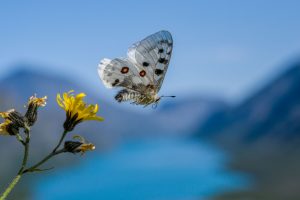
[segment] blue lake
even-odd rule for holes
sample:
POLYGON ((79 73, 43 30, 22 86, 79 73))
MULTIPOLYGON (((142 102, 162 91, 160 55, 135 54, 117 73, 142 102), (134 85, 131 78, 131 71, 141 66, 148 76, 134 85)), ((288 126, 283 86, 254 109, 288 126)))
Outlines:
POLYGON ((139 140, 127 142, 108 153, 92 156, 80 164, 73 167, 68 167, 62 170, 51 173, 51 176, 43 176, 43 180, 37 181, 34 199, 53 200, 51 199, 60 200, 70 199, 74 200, 91 199, 121 199, 161 200, 192 199, 205 199, 209 196, 220 192, 239 188, 245 186, 246 181, 241 175, 225 169, 227 158, 220 150, 210 145, 187 140, 165 139, 157 139, 155 140, 139 140))

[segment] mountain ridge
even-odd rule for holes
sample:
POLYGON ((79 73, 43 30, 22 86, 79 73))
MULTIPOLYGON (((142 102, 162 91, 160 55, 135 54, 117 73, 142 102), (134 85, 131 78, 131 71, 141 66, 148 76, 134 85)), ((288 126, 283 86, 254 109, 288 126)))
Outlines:
POLYGON ((300 181, 300 174, 298 170, 300 166, 300 125, 299 121, 300 117, 300 62, 296 62, 288 67, 288 69, 268 83, 240 104, 214 114, 201 126, 199 126, 195 136, 199 138, 204 138, 220 146, 231 155, 230 169, 245 173, 252 178, 252 186, 245 189, 246 190, 231 191, 220 194, 213 198, 218 200, 239 199, 300 199, 299 185, 300 181))
POLYGON ((201 137, 218 137, 236 139, 241 142, 250 142, 258 140, 261 137, 278 137, 278 139, 298 137, 300 130, 300 125, 297 125, 297 121, 300 117, 300 95, 298 91, 300 91, 300 62, 296 62, 280 75, 279 75, 256 92, 251 96, 240 104, 216 113, 207 120, 202 127, 198 127, 198 131, 197 134, 201 137))

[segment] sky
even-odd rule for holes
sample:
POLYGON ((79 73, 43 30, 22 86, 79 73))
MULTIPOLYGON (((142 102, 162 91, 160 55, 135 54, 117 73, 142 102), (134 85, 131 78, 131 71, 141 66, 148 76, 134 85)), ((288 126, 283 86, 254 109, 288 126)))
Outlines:
POLYGON ((298 58, 300 51, 300 1, 291 1, 261 0, 243 1, 236 0, 226 1, 209 0, 197 1, 160 1, 156 0, 146 1, 129 0, 125 1, 94 1, 90 0, 84 1, 59 0, 43 1, 11 1, 0 1, 0 78, 15 70, 14 66, 24 63, 31 64, 33 69, 59 74, 80 84, 86 85, 93 90, 107 95, 111 98, 115 91, 107 90, 98 78, 97 65, 102 58, 112 58, 125 56, 129 46, 149 35, 163 29, 171 32, 174 40, 174 48, 171 62, 161 92, 165 95, 199 95, 203 94, 221 96, 230 101, 237 101, 250 93, 286 68, 288 63, 298 58))

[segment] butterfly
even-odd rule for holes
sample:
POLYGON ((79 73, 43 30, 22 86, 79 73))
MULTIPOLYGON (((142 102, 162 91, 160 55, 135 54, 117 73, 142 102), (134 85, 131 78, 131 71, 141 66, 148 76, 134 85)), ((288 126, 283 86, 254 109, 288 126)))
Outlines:
POLYGON ((114 100, 121 102, 129 101, 133 104, 147 106, 152 104, 155 108, 162 97, 176 97, 174 96, 158 96, 158 93, 161 87, 170 62, 173 46, 173 40, 170 32, 163 30, 149 36, 142 40, 132 45, 128 50, 126 58, 116 58, 112 60, 105 58, 102 60, 98 66, 98 71, 100 78, 105 86, 108 88, 122 88, 116 95, 114 100))

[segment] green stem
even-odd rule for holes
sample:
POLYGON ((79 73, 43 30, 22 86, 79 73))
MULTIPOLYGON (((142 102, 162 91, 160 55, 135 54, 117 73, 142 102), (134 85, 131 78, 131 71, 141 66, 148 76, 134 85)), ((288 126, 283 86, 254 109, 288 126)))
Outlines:
POLYGON ((25 147, 23 161, 22 160, 22 165, 18 173, 18 175, 21 175, 22 174, 24 169, 26 166, 28 158, 29 148, 30 137, 30 133, 27 129, 25 132, 26 136, 26 138, 24 146, 25 147))
POLYGON ((68 131, 65 130, 62 135, 59 142, 52 152, 53 153, 55 153, 60 146, 63 141, 65 137, 68 132, 68 131))
POLYGON ((21 177, 21 174, 18 174, 13 180, 2 194, 0 198, 0 200, 5 200, 6 198, 10 193, 15 186, 19 181, 21 177))
POLYGON ((52 152, 39 162, 36 164, 24 170, 22 173, 23 174, 30 172, 31 172, 37 171, 37 168, 41 165, 48 161, 51 158, 56 155, 66 152, 65 149, 61 149, 61 150, 53 152, 52 152))
POLYGON ((57 145, 53 150, 52 152, 39 162, 31 167, 25 169, 27 163, 29 151, 30 133, 29 129, 25 129, 24 133, 25 131, 26 138, 24 142, 20 135, 16 137, 24 146, 24 154, 22 164, 17 176, 16 176, 6 189, 2 194, 0 197, 0 200, 5 200, 6 198, 19 181, 22 175, 28 172, 30 172, 37 171, 37 167, 38 167, 47 161, 54 156, 59 154, 62 153, 66 152, 66 150, 64 148, 60 150, 57 150, 61 145, 65 137, 66 137, 67 131, 64 131, 57 145))
POLYGON ((29 148, 30 137, 30 133, 29 129, 25 129, 25 132, 24 130, 26 137, 25 142, 22 140, 21 139, 23 146, 24 144, 24 154, 22 164, 20 169, 19 170, 18 174, 13 180, 2 194, 0 198, 0 200, 5 200, 6 198, 19 181, 23 173, 23 171, 26 166, 28 158, 29 148))
POLYGON ((25 147, 25 143, 22 137, 18 132, 16 135, 17 140, 23 144, 25 147))
POLYGON ((64 131, 59 141, 59 142, 53 150, 53 151, 40 161, 36 164, 28 168, 23 171, 23 174, 26 173, 35 171, 39 166, 43 164, 51 158, 56 155, 62 153, 67 152, 63 149, 59 150, 57 150, 61 145, 65 137, 66 137, 67 131, 64 131))

